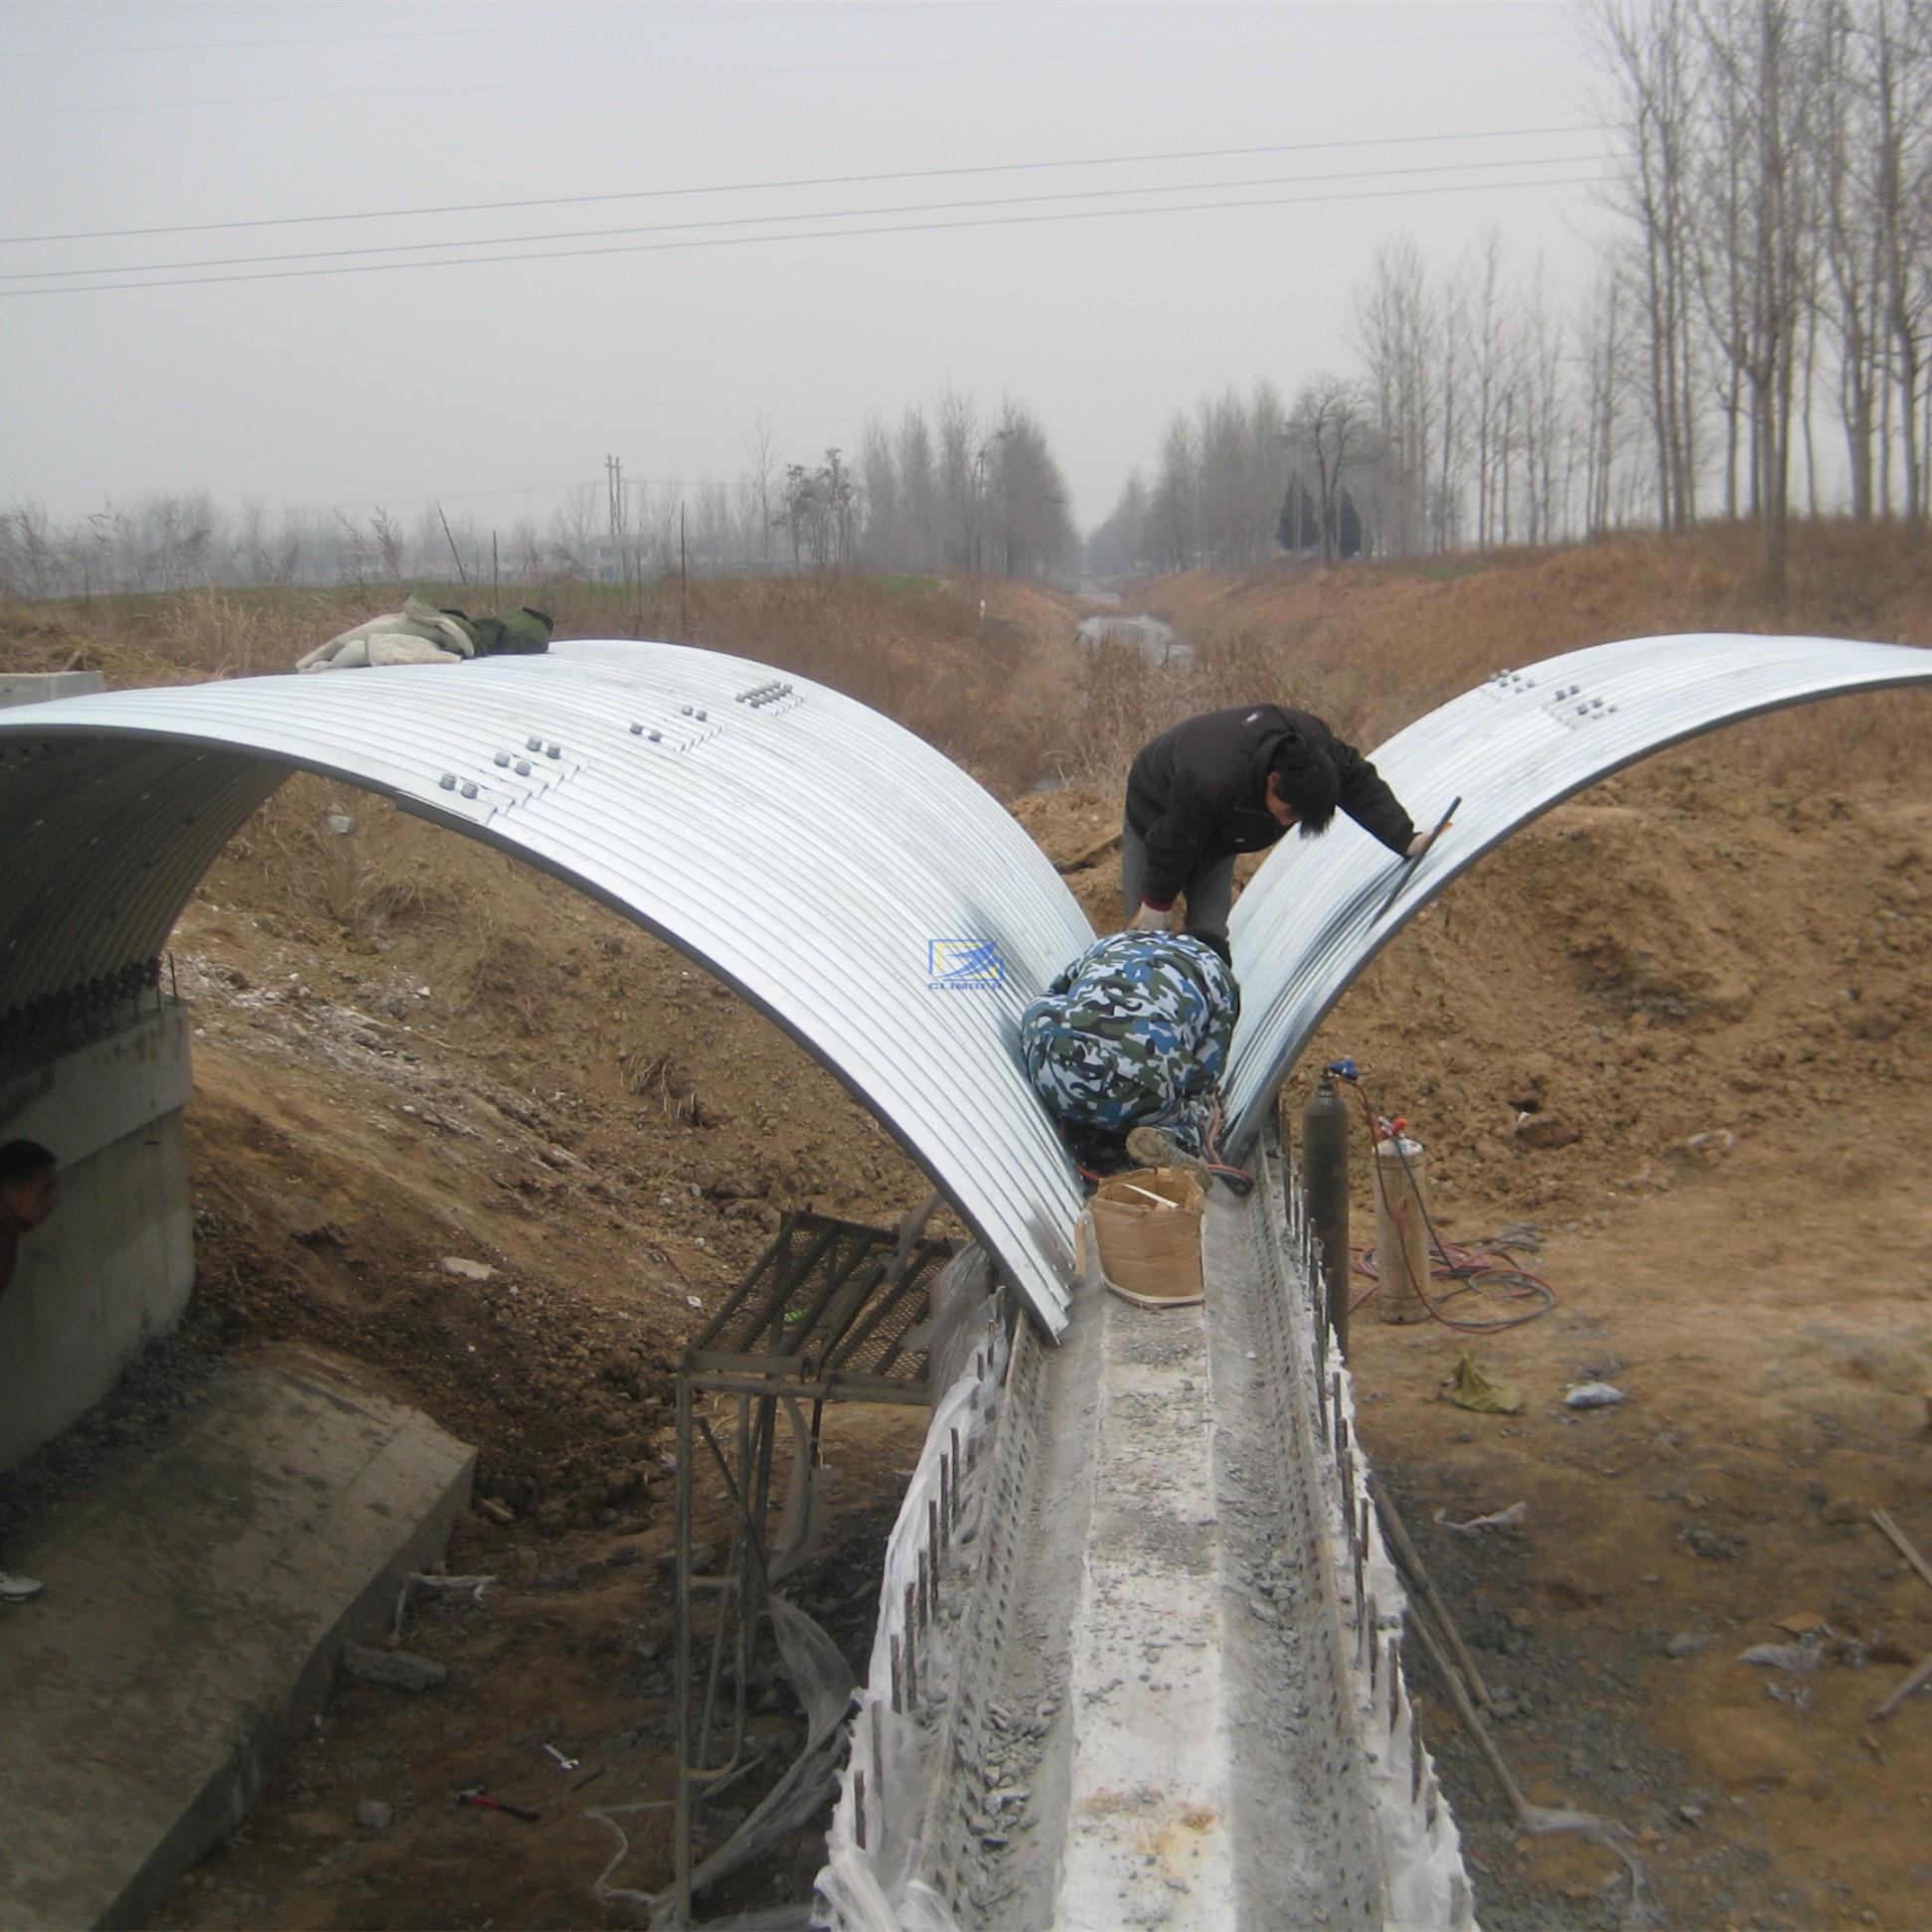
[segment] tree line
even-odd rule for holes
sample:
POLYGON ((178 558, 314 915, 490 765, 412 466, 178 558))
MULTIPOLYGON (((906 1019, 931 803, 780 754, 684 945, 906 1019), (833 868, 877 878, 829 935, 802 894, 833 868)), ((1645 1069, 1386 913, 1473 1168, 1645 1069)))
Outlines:
MULTIPOLYGON (((1757 520, 1772 577, 1782 576, 1793 514, 1927 520, 1932 421, 1932 0, 1590 0, 1580 17, 1595 54, 1612 153, 1589 285, 1552 294, 1540 262, 1514 254, 1499 231, 1457 261, 1433 260, 1409 238, 1384 241, 1349 303, 1349 366, 1207 397, 1169 421, 1149 470, 1132 474, 1083 553, 1089 570, 1250 569, 1282 552, 1327 560, 1549 543, 1631 526, 1678 530, 1714 516, 1757 520)), ((1062 474, 1038 416, 1011 399, 992 411, 950 390, 864 428, 856 444, 785 457, 762 420, 733 481, 670 482, 607 477, 566 493, 546 523, 523 516, 501 530, 466 512, 219 511, 204 494, 160 496, 61 525, 26 498, 0 513, 0 593, 42 597, 219 581, 266 584, 431 577, 631 580, 672 568, 964 570, 1040 576, 1071 566, 1080 554, 1062 474)))
POLYGON ((1079 549, 1064 478, 1038 416, 1010 398, 989 413, 970 397, 947 389, 929 405, 910 405, 891 427, 877 418, 865 424, 855 457, 834 446, 805 461, 785 461, 768 421, 757 418, 739 472, 731 481, 639 479, 607 457, 603 485, 586 482, 562 494, 548 521, 524 514, 499 527, 464 506, 427 502, 413 511, 269 508, 258 500, 227 512, 205 492, 159 494, 63 522, 29 497, 0 510, 0 595, 41 598, 183 589, 210 583, 261 587, 429 580, 528 587, 561 580, 635 582, 682 568, 714 573, 853 569, 1046 576, 1073 561, 1079 549))
POLYGON ((1597 0, 1586 14, 1615 149, 1592 284, 1565 303, 1551 299, 1539 264, 1515 260, 1499 232, 1461 261, 1434 264, 1406 238, 1385 242, 1351 302, 1352 368, 1310 376, 1286 404, 1272 386, 1208 398, 1170 422, 1149 475, 1134 473, 1088 547, 1096 570, 1251 567, 1281 549, 1332 558, 1361 551, 1398 555, 1556 541, 1625 526, 1683 529, 1710 515, 1758 520, 1772 576, 1783 573, 1792 513, 1926 519, 1932 396, 1926 368, 1932 313, 1932 0, 1597 0))

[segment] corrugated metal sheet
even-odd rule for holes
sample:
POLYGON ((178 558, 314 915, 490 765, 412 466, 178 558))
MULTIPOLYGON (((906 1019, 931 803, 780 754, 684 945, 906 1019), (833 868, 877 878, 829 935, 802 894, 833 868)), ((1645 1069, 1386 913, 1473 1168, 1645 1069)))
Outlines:
POLYGON ((1420 825, 1431 825, 1460 793, 1455 827, 1416 867, 1414 876, 1386 912, 1379 910, 1400 868, 1383 848, 1344 818, 1320 841, 1286 840, 1262 867, 1234 908, 1229 934, 1243 995, 1226 1095, 1231 1150, 1248 1142, 1313 1032, 1359 973, 1417 910, 1517 828, 1609 773, 1691 736, 1763 713, 1845 693, 1932 683, 1932 653, 1904 646, 1808 637, 1689 634, 1601 645, 1502 674, 1414 723, 1373 752, 1373 760, 1420 825))
POLYGON ((795 1036, 887 1124, 953 1203, 1051 1334, 1061 1329, 1079 1190, 1056 1136, 1021 1073, 1015 1044, 1020 1011, 1091 936, 1076 901, 1016 821, 948 759, 887 720, 831 690, 748 661, 670 644, 581 641, 539 658, 235 681, 70 700, 0 717, 0 822, 25 830, 0 881, 0 1012, 159 952, 196 884, 235 830, 293 768, 335 775, 540 866, 612 905, 729 982, 795 1036), (930 985, 933 940, 991 943, 1000 971, 930 985))
MULTIPOLYGON (((212 684, 70 700, 0 716, 0 822, 16 835, 0 885, 0 1013, 153 956, 221 847, 293 768, 335 775, 554 872, 680 947, 773 1016, 879 1114, 948 1196, 1052 1334, 1061 1329, 1078 1189, 1055 1136, 1021 1075, 1014 1044, 1020 1011, 1090 937, 1075 899, 1012 818, 942 755, 862 705, 748 661, 662 643, 561 644, 546 658, 212 684), (998 983, 928 984, 932 940, 990 942, 1001 962, 998 983)), ((1406 728, 1373 755, 1420 823, 1463 793, 1457 825, 1387 912, 1379 911, 1395 870, 1384 850, 1347 822, 1321 841, 1280 846, 1237 904, 1230 929, 1244 996, 1228 1081, 1229 1145, 1244 1145, 1318 1022, 1383 943, 1436 892, 1519 826, 1609 772, 1695 733, 1766 711, 1851 691, 1932 682, 1932 655, 1898 646, 1820 639, 1693 635, 1594 647, 1496 678, 1406 728)))

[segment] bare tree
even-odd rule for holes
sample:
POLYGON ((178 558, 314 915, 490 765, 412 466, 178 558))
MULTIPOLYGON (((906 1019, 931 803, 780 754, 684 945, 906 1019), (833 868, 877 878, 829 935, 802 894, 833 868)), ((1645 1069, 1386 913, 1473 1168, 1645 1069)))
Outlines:
POLYGON ((1404 556, 1422 548, 1428 540, 1431 470, 1437 456, 1438 415, 1448 413, 1443 382, 1442 303, 1431 293, 1420 250, 1406 235, 1378 248, 1368 282, 1355 292, 1354 337, 1365 361, 1376 418, 1386 441, 1386 532, 1390 548, 1404 556))
POLYGON ((1621 174, 1609 196, 1611 207, 1631 225, 1634 282, 1641 295, 1649 359, 1648 403, 1655 444, 1659 523, 1665 528, 1684 529, 1696 517, 1697 413, 1691 339, 1694 288, 1697 98, 1694 23, 1691 0, 1596 0, 1592 21, 1609 84, 1604 117, 1618 126, 1626 142, 1621 174))
POLYGON ((975 551, 980 519, 980 437, 977 412, 971 399, 948 388, 937 400, 936 416, 938 427, 937 482, 942 558, 948 564, 969 569, 977 567, 975 551))
POLYGON ((923 571, 938 568, 943 560, 944 548, 940 517, 940 494, 931 435, 922 409, 909 405, 902 414, 894 441, 893 462, 902 505, 904 562, 909 568, 923 571))
POLYGON ((1291 490, 1298 479, 1312 496, 1318 517, 1324 564, 1332 564, 1345 550, 1345 515, 1354 510, 1349 488, 1371 440, 1372 419, 1366 393, 1358 381, 1325 372, 1309 380, 1299 392, 1290 416, 1291 490))
POLYGON ((1111 512, 1089 537, 1086 553, 1087 569, 1100 576, 1128 575, 1146 566, 1150 561, 1147 547, 1150 516, 1150 496, 1140 469, 1132 470, 1111 512))
POLYGON ((869 419, 861 435, 858 485, 861 499, 861 534, 859 548, 862 559, 874 568, 890 568, 902 562, 906 551, 903 505, 891 443, 884 424, 876 417, 869 419))
MULTIPOLYGON (((1925 365, 1928 307, 1932 292, 1926 257, 1932 252, 1932 11, 1920 0, 1875 0, 1868 13, 1872 42, 1871 77, 1876 142, 1875 234, 1891 385, 1896 398, 1907 519, 1918 522, 1926 513, 1923 434, 1918 418, 1919 392, 1925 365)), ((1888 493, 1889 453, 1884 466, 1888 493)))
POLYGON ((1783 585, 1788 553, 1790 442, 1801 321, 1812 304, 1816 261, 1813 122, 1819 105, 1813 47, 1806 34, 1818 16, 1792 0, 1704 0, 1697 15, 1711 80, 1729 137, 1706 169, 1704 201, 1722 206, 1727 218, 1720 263, 1726 286, 1741 286, 1743 300, 1734 308, 1707 302, 1722 353, 1742 377, 1750 407, 1753 502, 1761 521, 1766 569, 1774 585, 1783 585))
POLYGON ((990 444, 991 459, 986 472, 990 526, 998 567, 1008 576, 1042 576, 1050 572, 1072 550, 1074 538, 1065 483, 1040 423, 1025 406, 1008 399, 990 444))
POLYGON ((769 420, 760 412, 754 416, 752 433, 747 452, 750 466, 744 496, 747 501, 755 499, 759 534, 759 556, 766 569, 770 564, 771 534, 776 526, 774 492, 777 465, 773 435, 769 420))
POLYGON ((383 573, 394 581, 403 576, 403 551, 405 540, 401 525, 379 505, 372 510, 368 535, 379 560, 383 573))
POLYGON ((1622 402, 1627 390, 1626 347, 1626 284, 1614 266, 1602 272, 1596 296, 1584 306, 1577 325, 1578 357, 1584 372, 1585 405, 1584 495, 1583 521, 1587 533, 1597 536, 1610 528, 1615 518, 1616 486, 1623 446, 1622 402))
POLYGON ((0 587, 6 594, 38 599, 54 596, 65 586, 67 574, 63 546, 43 501, 20 496, 0 518, 0 587))
POLYGON ((1822 316, 1837 357, 1837 395, 1847 447, 1852 515, 1862 520, 1872 515, 1875 400, 1883 375, 1881 250, 1877 231, 1879 141, 1873 76, 1867 63, 1873 38, 1859 31, 1854 7, 1836 0, 1822 9, 1819 32, 1820 109, 1814 123, 1824 270, 1811 322, 1822 316))
POLYGON ((1476 491, 1478 548, 1509 541, 1509 471, 1518 433, 1520 344, 1514 295, 1505 282, 1501 234, 1491 229, 1476 270, 1472 320, 1474 337, 1468 388, 1470 433, 1476 491))
POLYGON ((552 538, 562 574, 581 580, 593 576, 593 542, 599 518, 599 494, 594 484, 584 483, 568 491, 553 515, 552 538))
POLYGON ((1155 560, 1161 567, 1178 571, 1195 567, 1199 563, 1199 458, 1194 434, 1186 418, 1177 414, 1170 423, 1161 445, 1149 516, 1155 560))

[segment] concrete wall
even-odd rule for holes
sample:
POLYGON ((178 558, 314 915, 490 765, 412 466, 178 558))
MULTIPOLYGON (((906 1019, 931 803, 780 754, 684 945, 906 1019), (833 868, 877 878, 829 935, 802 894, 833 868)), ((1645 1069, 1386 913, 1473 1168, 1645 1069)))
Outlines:
POLYGON ((104 689, 104 677, 99 671, 69 671, 54 673, 0 673, 0 709, 97 693, 104 689))
POLYGON ((31 1071, 0 1076, 0 1142, 25 1137, 47 1145, 62 1161, 62 1204, 47 1225, 22 1239, 15 1281, 0 1299, 0 1467, 9 1466, 74 1420, 111 1386, 128 1358, 149 1338, 177 1324, 194 1278, 193 1223, 188 1192, 182 1110, 193 1088, 187 1009, 171 1004, 31 1071))

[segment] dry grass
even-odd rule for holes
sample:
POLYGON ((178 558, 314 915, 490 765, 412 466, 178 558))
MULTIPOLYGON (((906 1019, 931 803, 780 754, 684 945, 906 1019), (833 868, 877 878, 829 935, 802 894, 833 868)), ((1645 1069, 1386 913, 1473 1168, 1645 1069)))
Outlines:
POLYGON ((705 1124, 705 1112, 694 1081, 672 1054, 647 1043, 634 1043, 620 1047, 616 1058, 620 1084, 632 1097, 655 1104, 666 1119, 694 1127, 705 1124))
MULTIPOLYGON (((929 589, 854 575, 720 581, 694 579, 682 596, 675 578, 635 588, 568 583, 505 589, 505 603, 526 597, 558 619, 558 637, 682 638, 818 680, 894 717, 1000 790, 1019 790, 1048 768, 1050 748, 1065 741, 1072 615, 1067 599, 1034 586, 958 578, 929 589)), ((319 641, 402 602, 411 586, 389 584, 322 591, 237 592, 218 589, 0 609, 0 664, 20 670, 57 670, 76 664, 104 669, 113 685, 145 685, 285 671, 319 641)), ((489 599, 459 585, 417 585, 434 602, 481 610, 489 599)))
POLYGON ((907 595, 896 583, 860 576, 822 576, 725 582, 694 580, 683 595, 675 578, 646 585, 629 600, 602 586, 559 586, 553 611, 561 634, 680 638, 812 678, 888 715, 955 758, 996 790, 1019 790, 1052 767, 1054 750, 1067 740, 1066 709, 1072 668, 1072 608, 1066 599, 1032 586, 963 578, 907 595))
MULTIPOLYGON (((1238 580, 1191 574, 1149 585, 1147 603, 1191 635, 1203 652, 1197 691, 1222 685, 1237 703, 1260 694, 1303 705, 1330 719, 1345 735, 1368 746, 1497 671, 1583 646, 1629 637, 1702 631, 1789 633, 1932 644, 1932 546, 1900 529, 1822 525, 1795 530, 1789 593, 1780 601, 1765 586, 1753 530, 1729 526, 1678 538, 1628 537, 1551 552, 1317 570, 1281 569, 1238 580)), ((1924 707, 1870 697, 1808 707, 1722 733, 1706 748, 1728 764, 1775 781, 1902 780, 1924 774, 1924 707)))
MULTIPOLYGON (((1641 535, 1559 550, 1312 570, 1286 565, 1239 580, 1194 573, 1146 585, 1145 600, 1194 640, 1196 663, 1156 669, 1120 646, 1083 655, 1073 646, 1071 602, 1039 587, 961 578, 937 584, 848 576, 653 582, 634 589, 569 583, 504 591, 551 609, 562 636, 678 637, 818 680, 897 719, 1007 796, 1050 775, 1114 783, 1145 738, 1190 712, 1269 698, 1313 708, 1352 740, 1368 746, 1498 669, 1614 638, 1692 630, 1791 631, 1932 644, 1932 546, 1902 530, 1825 524, 1795 529, 1790 591, 1781 604, 1765 590, 1753 530, 1733 525, 1675 539, 1641 535)), ((193 593, 0 610, 0 666, 42 670, 96 663, 119 685, 277 671, 332 633, 402 601, 404 585, 326 591, 193 593)), ((1874 698, 1812 706, 1720 734, 1709 753, 1772 781, 1900 780, 1923 773, 1924 706, 1874 698)), ((315 887, 341 926, 368 937, 416 908, 382 878, 329 878, 325 851, 315 887)), ((458 586, 426 585, 437 602, 481 601, 458 586)))
POLYGON ((310 648, 358 619, 342 615, 343 598, 337 593, 286 593, 267 601, 209 588, 162 599, 145 633, 157 649, 185 670, 218 679, 286 670, 310 648))
POLYGON ((229 860, 273 875, 277 906, 298 918, 333 929, 351 953, 386 951, 397 930, 442 916, 450 910, 449 896, 435 875, 401 857, 394 808, 348 786, 306 775, 294 776, 257 811, 228 848, 229 860), (335 836, 326 828, 330 816, 348 815, 359 827, 355 837, 335 836))

